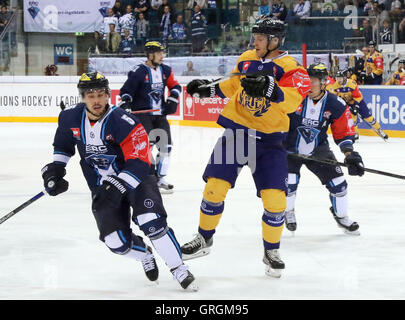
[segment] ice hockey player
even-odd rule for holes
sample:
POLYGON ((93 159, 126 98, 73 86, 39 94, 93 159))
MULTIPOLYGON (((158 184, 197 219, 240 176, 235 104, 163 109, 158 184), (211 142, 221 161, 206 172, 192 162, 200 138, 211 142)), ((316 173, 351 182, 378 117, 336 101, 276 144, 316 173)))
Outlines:
POLYGON ((152 145, 156 145, 159 152, 156 161, 156 174, 158 178, 158 185, 163 193, 173 193, 173 185, 167 182, 164 177, 167 176, 170 159, 170 154, 172 147, 172 143, 170 127, 166 116, 176 112, 181 91, 181 87, 175 78, 171 67, 163 63, 164 51, 164 47, 158 42, 154 41, 150 41, 145 44, 145 50, 147 58, 147 62, 137 65, 134 69, 128 73, 128 78, 120 90, 120 94, 122 102, 120 106, 129 112, 141 110, 160 110, 154 112, 139 114, 137 116, 147 132, 152 145), (164 94, 166 86, 170 94, 165 101, 164 94))
POLYGON ((348 166, 349 175, 364 175, 364 167, 361 156, 353 148, 354 137, 355 131, 349 109, 344 100, 325 90, 328 74, 325 64, 312 64, 307 69, 311 82, 311 91, 298 108, 296 112, 290 114, 290 126, 288 136, 285 144, 289 153, 288 160, 288 188, 286 218, 286 225, 288 230, 295 231, 297 226, 295 214, 295 206, 296 194, 300 178, 300 171, 303 164, 320 179, 321 183, 328 189, 332 206, 330 210, 339 227, 343 229, 345 233, 359 235, 359 225, 348 218, 348 207, 347 184, 340 166, 321 163, 292 156, 291 154, 298 154, 319 159, 337 160, 329 146, 327 138, 327 131, 330 126, 335 142, 345 156, 345 162, 348 166))
POLYGON ((265 18, 256 23, 252 28, 255 49, 246 51, 239 57, 233 72, 248 73, 249 77, 235 76, 214 86, 208 80, 192 80, 187 87, 187 92, 193 96, 198 94, 200 98, 218 96, 231 98, 218 118, 217 123, 227 129, 217 142, 203 176, 206 183, 200 210, 200 219, 198 232, 195 238, 182 246, 183 259, 191 259, 208 254, 213 242, 213 236, 218 225, 224 208, 224 200, 229 189, 233 188, 240 169, 246 165, 250 167, 257 190, 257 194, 263 202, 264 210, 262 217, 262 232, 264 247, 264 259, 266 274, 275 277, 280 277, 285 265, 278 252, 284 221, 284 213, 286 206, 286 189, 287 170, 286 151, 282 146, 289 124, 288 113, 294 112, 310 89, 310 82, 306 70, 293 58, 279 49, 285 39, 285 27, 282 21, 265 18), (268 75, 251 75, 260 71, 268 70, 268 75), (255 152, 248 151, 253 144, 255 152), (242 161, 239 156, 248 154, 242 161))
POLYGON ((92 196, 92 209, 100 235, 100 239, 113 253, 126 256, 141 262, 148 279, 155 282, 158 278, 158 269, 151 247, 145 244, 142 237, 135 235, 130 228, 130 208, 133 208, 133 220, 151 241, 154 247, 170 269, 174 277, 184 289, 196 289, 193 275, 188 270, 188 266, 183 263, 180 248, 173 231, 166 223, 167 215, 156 182, 156 177, 150 174, 150 160, 151 154, 149 141, 146 131, 136 118, 117 107, 108 105, 110 92, 108 80, 98 72, 82 74, 77 87, 83 102, 63 111, 59 114, 58 125, 53 144, 54 148, 53 161, 42 168, 42 175, 47 192, 53 197, 68 190, 68 183, 64 178, 66 172, 65 167, 77 148, 81 159, 80 164, 92 196))
MULTIPOLYGON (((356 128, 360 122, 360 118, 364 121, 368 122, 369 124, 379 136, 386 140, 388 139, 388 135, 384 132, 380 125, 372 115, 370 110, 365 102, 357 84, 354 80, 346 78, 347 70, 342 71, 338 71, 336 74, 336 82, 330 85, 327 85, 326 89, 332 93, 337 95, 343 99, 348 105, 352 114, 354 122, 356 128)), ((356 131, 356 139, 358 139, 358 134, 356 131)))
POLYGON ((398 63, 398 69, 393 75, 390 80, 389 80, 384 84, 387 85, 405 85, 405 59, 401 59, 398 63))
POLYGON ((381 53, 376 50, 376 44, 374 41, 370 41, 368 45, 369 52, 365 60, 364 69, 366 76, 364 84, 375 85, 382 85, 383 63, 383 57, 381 53))

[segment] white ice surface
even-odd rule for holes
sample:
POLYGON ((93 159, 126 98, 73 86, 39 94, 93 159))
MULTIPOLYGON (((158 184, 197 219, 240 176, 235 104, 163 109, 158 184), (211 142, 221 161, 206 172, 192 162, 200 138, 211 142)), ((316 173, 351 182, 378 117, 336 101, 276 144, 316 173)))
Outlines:
MULTIPOLYGON (((368 173, 360 178, 346 175, 349 185, 349 216, 360 224, 361 237, 346 236, 338 229, 330 212, 328 192, 307 169, 303 169, 296 204, 298 227, 294 237, 284 228, 280 253, 287 266, 280 279, 265 277, 262 256, 261 217, 263 209, 260 199, 256 197, 254 185, 248 169, 243 170, 234 189, 229 192, 225 204, 225 210, 214 239, 211 255, 188 262, 200 285, 200 291, 196 293, 184 292, 174 280, 162 260, 158 258, 160 270, 160 285, 148 283, 140 263, 111 253, 98 238, 98 231, 90 209, 90 194, 79 167, 77 154, 67 166, 67 179, 70 184, 69 191, 57 197, 43 197, 11 218, 0 226, 0 299, 268 299, 405 299, 405 181, 368 173)), ((22 124, 0 123, 0 215, 3 216, 42 190, 41 167, 52 160, 52 142, 56 124, 22 124)), ((201 176, 214 144, 221 133, 221 129, 199 128, 172 126, 174 144, 172 162, 167 179, 175 185, 175 194, 164 196, 164 202, 169 215, 168 221, 181 244, 191 239, 198 227, 200 202, 204 185, 201 176)), ((387 143, 378 137, 362 137, 355 147, 363 157, 366 167, 405 175, 405 139, 392 139, 387 143)), ((336 146, 331 145, 340 161, 342 157, 336 146)))

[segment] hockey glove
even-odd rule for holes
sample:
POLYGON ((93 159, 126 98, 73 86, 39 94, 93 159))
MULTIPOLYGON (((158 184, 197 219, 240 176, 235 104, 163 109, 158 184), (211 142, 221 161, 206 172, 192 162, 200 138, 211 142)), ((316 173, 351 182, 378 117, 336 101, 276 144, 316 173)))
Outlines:
POLYGON ((359 112, 359 105, 355 104, 351 104, 353 105, 349 105, 350 112, 354 115, 357 115, 359 112))
POLYGON ((132 109, 131 108, 131 102, 129 97, 128 96, 124 96, 118 106, 119 107, 125 110, 126 112, 131 113, 132 109))
POLYGON ((126 195, 128 190, 123 180, 115 176, 108 176, 106 180, 104 180, 101 186, 99 186, 93 198, 93 209, 97 210, 106 206, 115 208, 119 208, 123 199, 126 195))
POLYGON ((197 96, 200 98, 214 97, 215 95, 215 88, 214 86, 201 88, 202 85, 207 85, 211 83, 211 81, 203 79, 196 79, 187 84, 187 93, 192 96, 197 96))
POLYGON ((245 91, 249 96, 257 98, 264 97, 274 102, 277 98, 277 85, 274 80, 273 76, 260 76, 258 77, 246 77, 241 80, 241 84, 245 91))
POLYGON ((178 105, 178 101, 176 98, 172 97, 168 97, 166 101, 163 106, 162 115, 167 115, 175 113, 177 110, 178 105))
POLYGON ((355 175, 362 176, 364 173, 364 165, 361 157, 359 153, 355 151, 350 152, 345 158, 344 162, 348 167, 349 176, 350 175, 355 175))
POLYGON ((41 171, 44 182, 44 186, 47 193, 52 196, 55 196, 68 190, 69 182, 62 178, 66 175, 65 164, 58 163, 52 162, 43 167, 41 171))

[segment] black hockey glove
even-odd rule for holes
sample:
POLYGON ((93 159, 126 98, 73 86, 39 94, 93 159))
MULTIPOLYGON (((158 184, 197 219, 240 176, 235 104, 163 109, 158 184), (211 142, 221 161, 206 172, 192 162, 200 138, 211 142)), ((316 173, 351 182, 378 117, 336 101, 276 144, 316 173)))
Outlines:
POLYGON ((351 104, 353 105, 349 105, 350 112, 354 115, 357 115, 359 112, 359 105, 355 104, 351 104))
POLYGON ((65 165, 63 164, 52 162, 43 167, 41 171, 44 182, 45 189, 50 196, 55 196, 68 190, 69 182, 62 178, 66 175, 65 165))
POLYGON ((126 112, 131 113, 132 109, 131 108, 131 102, 129 97, 128 96, 124 96, 118 106, 119 107, 125 110, 126 112))
POLYGON ((120 207, 122 201, 126 195, 128 190, 123 180, 115 176, 108 176, 106 180, 104 180, 101 186, 99 186, 93 198, 93 208, 96 210, 106 206, 116 208, 120 207))
POLYGON ((349 175, 355 175, 362 176, 364 173, 364 165, 361 157, 359 153, 355 151, 353 151, 345 157, 344 163, 347 164, 348 168, 349 175))
POLYGON ((207 85, 211 83, 211 81, 203 79, 194 79, 196 80, 192 80, 187 86, 187 90, 186 88, 188 94, 194 97, 197 95, 199 95, 196 97, 203 98, 211 97, 215 96, 215 86, 199 88, 201 87, 199 86, 206 85, 207 85))
POLYGON ((260 76, 258 77, 246 77, 241 80, 241 84, 244 89, 249 96, 257 98, 264 97, 274 102, 277 98, 277 85, 274 80, 273 76, 260 76))
POLYGON ((178 105, 178 101, 176 98, 172 97, 168 97, 166 101, 163 105, 162 111, 162 115, 167 115, 175 113, 177 110, 178 105))

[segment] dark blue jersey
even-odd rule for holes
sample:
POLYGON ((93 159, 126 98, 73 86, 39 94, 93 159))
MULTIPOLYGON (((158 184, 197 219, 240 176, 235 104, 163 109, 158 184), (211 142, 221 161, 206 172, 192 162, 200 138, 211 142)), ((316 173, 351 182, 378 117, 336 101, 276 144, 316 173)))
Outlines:
POLYGON ((323 145, 328 144, 327 135, 327 131, 330 126, 335 141, 342 151, 349 150, 353 150, 353 146, 355 132, 350 111, 344 100, 331 93, 325 92, 324 96, 316 103, 308 96, 304 100, 298 108, 296 112, 289 114, 290 122, 290 126, 288 136, 286 141, 287 151, 307 155, 313 154, 317 147, 323 145))
POLYGON ((148 136, 144 128, 135 117, 116 107, 110 107, 105 116, 92 125, 86 114, 86 107, 84 103, 80 103, 74 107, 63 111, 59 115, 57 131, 54 140, 54 161, 66 164, 75 153, 75 145, 81 158, 80 163, 85 178, 91 190, 100 185, 108 175, 117 176, 125 181, 130 188, 135 188, 149 172, 151 155, 148 136))
MULTIPOLYGON (((171 97, 178 100, 181 92, 181 87, 175 78, 171 68, 163 63, 155 69, 150 67, 145 64, 140 64, 128 73, 128 77, 120 91, 120 95, 123 100, 126 96, 131 102, 132 110, 161 109, 163 105, 165 88, 167 86, 171 97)), ((159 112, 149 113, 152 115, 161 114, 160 110, 159 112)))

